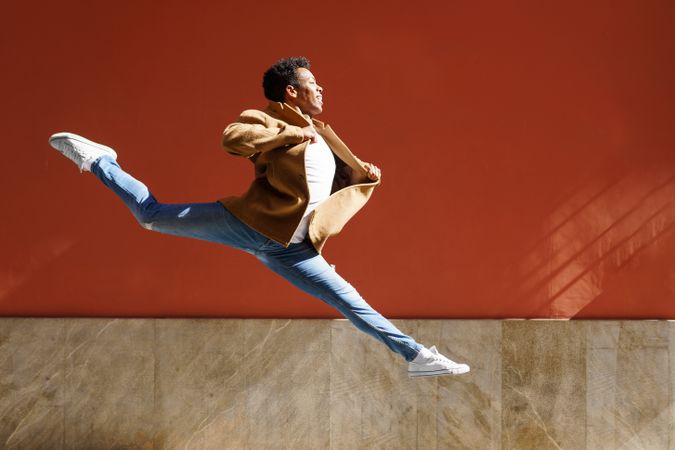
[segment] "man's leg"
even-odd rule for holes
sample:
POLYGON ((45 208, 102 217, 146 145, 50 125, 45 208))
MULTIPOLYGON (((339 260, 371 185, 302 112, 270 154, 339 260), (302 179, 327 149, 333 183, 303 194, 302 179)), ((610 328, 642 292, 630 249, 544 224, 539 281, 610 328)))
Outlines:
POLYGON ((255 253, 259 260, 300 289, 322 300, 336 309, 359 329, 382 342, 393 351, 399 354, 407 361, 412 361, 424 347, 398 329, 389 321, 371 307, 348 282, 343 279, 308 242, 293 244, 287 248, 271 241, 255 253))
POLYGON ((231 247, 248 250, 259 245, 264 241, 262 237, 237 219, 219 202, 186 204, 165 204, 159 203, 145 185, 124 171, 115 160, 104 155, 91 165, 91 171, 126 204, 138 222, 145 228, 162 233, 220 243, 231 247))
POLYGON ((266 239, 245 225, 236 218, 219 203, 173 204, 162 204, 158 202, 145 185, 121 169, 116 160, 118 155, 112 148, 89 140, 81 136, 67 132, 53 134, 49 140, 50 145, 76 164, 81 171, 90 171, 96 176, 124 202, 141 225, 148 229, 163 233, 215 242, 251 252, 253 248, 260 246, 266 239))
POLYGON ((366 303, 354 288, 335 272, 334 268, 328 264, 308 241, 286 247, 269 240, 254 253, 264 264, 302 290, 322 300, 335 308, 359 329, 382 342, 393 351, 401 355, 408 363, 408 376, 413 377, 430 377, 442 375, 456 375, 466 373, 470 370, 468 365, 455 362, 440 354, 434 346, 428 349, 400 331, 395 326, 366 303))

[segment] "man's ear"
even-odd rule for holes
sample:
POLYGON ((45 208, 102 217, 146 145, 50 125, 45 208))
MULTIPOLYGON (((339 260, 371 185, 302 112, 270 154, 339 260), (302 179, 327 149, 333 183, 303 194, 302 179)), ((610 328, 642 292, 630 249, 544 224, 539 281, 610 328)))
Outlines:
POLYGON ((297 98, 298 94, 298 92, 295 87, 291 85, 287 85, 285 90, 286 98, 293 98, 293 99, 297 98))

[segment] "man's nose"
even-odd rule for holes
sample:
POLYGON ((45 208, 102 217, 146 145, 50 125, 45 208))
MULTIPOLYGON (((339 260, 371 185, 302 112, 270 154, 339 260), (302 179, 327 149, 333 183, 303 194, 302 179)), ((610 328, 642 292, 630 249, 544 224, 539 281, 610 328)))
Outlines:
POLYGON ((317 89, 319 93, 323 93, 323 88, 321 86, 317 85, 317 89))

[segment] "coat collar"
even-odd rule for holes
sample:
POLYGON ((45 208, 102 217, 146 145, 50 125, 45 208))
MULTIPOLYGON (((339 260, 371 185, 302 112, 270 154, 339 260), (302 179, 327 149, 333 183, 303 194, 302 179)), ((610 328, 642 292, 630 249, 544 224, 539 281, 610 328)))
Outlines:
POLYGON ((280 102, 270 102, 266 112, 275 117, 291 125, 302 127, 313 125, 317 131, 326 141, 331 149, 337 156, 354 170, 359 171, 363 176, 366 172, 362 164, 352 153, 346 145, 342 142, 328 125, 316 119, 310 119, 309 116, 302 114, 296 109, 290 105, 280 102))
POLYGON ((267 112, 276 117, 292 125, 303 127, 313 125, 319 130, 323 130, 326 126, 323 122, 316 119, 312 119, 308 116, 300 113, 297 109, 285 103, 279 102, 270 102, 267 109, 267 112))
POLYGON ((266 111, 271 115, 291 125, 302 127, 308 126, 312 124, 312 122, 308 116, 302 114, 295 108, 285 103, 279 102, 270 102, 266 111))

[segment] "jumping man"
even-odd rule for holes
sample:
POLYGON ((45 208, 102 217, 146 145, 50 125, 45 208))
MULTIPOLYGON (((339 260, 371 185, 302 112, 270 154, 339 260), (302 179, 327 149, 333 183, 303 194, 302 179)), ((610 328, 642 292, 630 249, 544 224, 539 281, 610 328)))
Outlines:
POLYGON ((362 331, 380 341, 407 361, 409 377, 461 374, 469 371, 469 365, 456 363, 440 354, 434 346, 428 349, 398 329, 369 305, 349 283, 345 281, 320 254, 327 239, 339 233, 348 220, 365 204, 380 181, 380 168, 357 158, 328 125, 315 119, 323 110, 323 89, 317 82, 305 57, 282 59, 267 70, 263 77, 264 95, 270 101, 265 111, 245 110, 236 121, 225 128, 222 142, 226 151, 233 155, 248 158, 254 166, 254 179, 248 191, 240 197, 228 197, 212 203, 180 204, 163 204, 158 202, 145 185, 124 171, 117 162, 117 154, 113 149, 71 133, 57 133, 50 137, 49 144, 74 162, 83 171, 90 171, 121 199, 143 227, 157 232, 215 242, 253 254, 265 265, 300 289, 332 306, 362 331))

